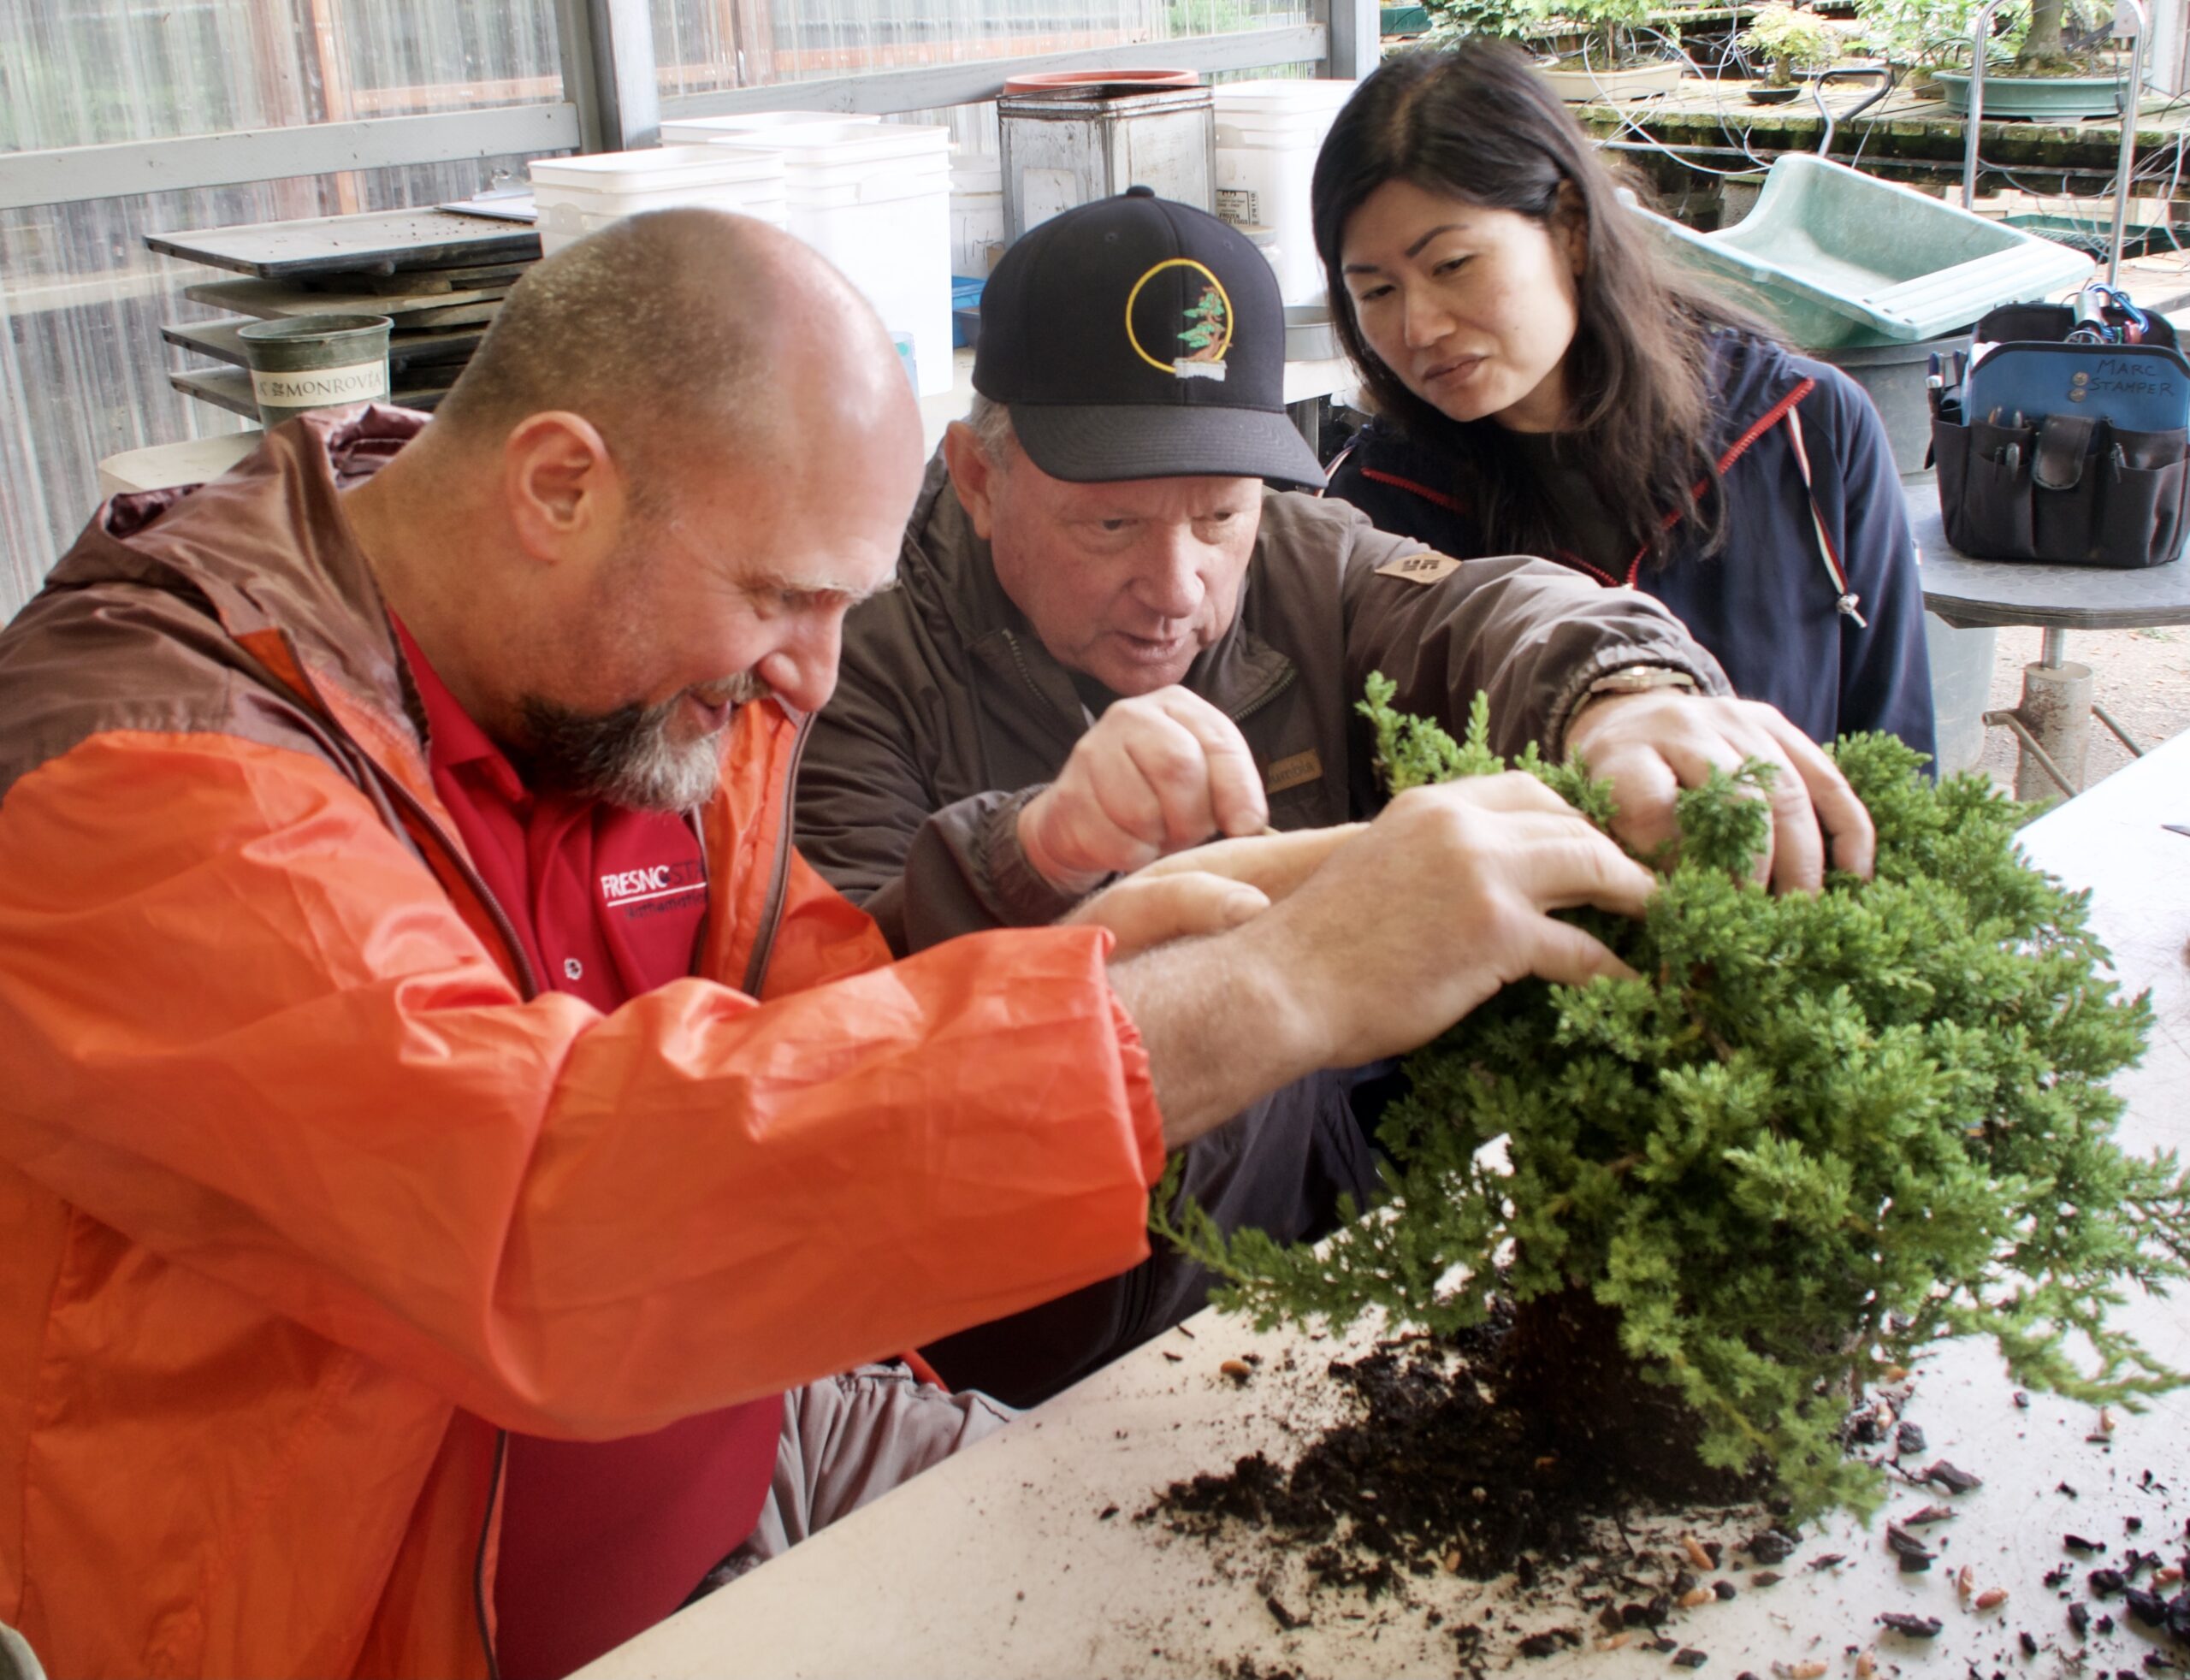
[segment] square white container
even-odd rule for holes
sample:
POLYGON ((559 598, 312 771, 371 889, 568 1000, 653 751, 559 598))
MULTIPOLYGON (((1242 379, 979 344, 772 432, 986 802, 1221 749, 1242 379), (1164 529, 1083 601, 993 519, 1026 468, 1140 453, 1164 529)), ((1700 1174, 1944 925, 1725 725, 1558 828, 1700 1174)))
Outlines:
POLYGON ((768 133, 815 125, 876 124, 881 121, 879 115, 812 110, 778 110, 664 121, 660 131, 663 145, 702 143, 741 133, 768 133))
POLYGON ((920 388, 923 394, 947 393, 953 382, 950 283, 951 256, 949 130, 942 126, 844 122, 802 124, 724 137, 713 144, 725 151, 765 150, 782 158, 787 228, 832 261, 867 298, 891 331, 911 335, 920 388))
POLYGON ((1220 217, 1237 226, 1270 228, 1275 235, 1275 266, 1287 305, 1317 302, 1324 298, 1327 283, 1313 244, 1311 190, 1315 162, 1331 123, 1358 84, 1342 80, 1271 80, 1220 85, 1211 90, 1215 108, 1216 210, 1220 217))
POLYGON ((679 186, 701 187, 766 178, 773 172, 761 155, 701 144, 534 161, 528 168, 536 192, 542 185, 559 192, 611 194, 653 192, 679 186))
MULTIPOLYGON (((539 227, 543 257, 553 255, 557 251, 636 211, 604 212, 572 209, 559 217, 556 226, 548 226, 544 218, 539 227)), ((771 197, 683 200, 678 207, 695 203, 755 218, 779 228, 786 226, 787 217, 784 202, 779 192, 771 197)))

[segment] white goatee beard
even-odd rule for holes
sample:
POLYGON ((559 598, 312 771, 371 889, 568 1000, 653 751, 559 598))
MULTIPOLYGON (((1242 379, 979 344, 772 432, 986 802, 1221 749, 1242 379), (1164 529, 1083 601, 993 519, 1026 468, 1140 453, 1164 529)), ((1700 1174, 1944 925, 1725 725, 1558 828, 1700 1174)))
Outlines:
POLYGON ((740 707, 770 695, 769 686, 752 672, 741 672, 716 683, 693 688, 650 708, 630 704, 606 713, 587 714, 533 696, 521 702, 521 714, 529 749, 524 755, 525 780, 534 788, 595 798, 629 809, 676 813, 703 806, 719 787, 722 731, 683 743, 670 739, 670 725, 688 693, 708 705, 740 707))

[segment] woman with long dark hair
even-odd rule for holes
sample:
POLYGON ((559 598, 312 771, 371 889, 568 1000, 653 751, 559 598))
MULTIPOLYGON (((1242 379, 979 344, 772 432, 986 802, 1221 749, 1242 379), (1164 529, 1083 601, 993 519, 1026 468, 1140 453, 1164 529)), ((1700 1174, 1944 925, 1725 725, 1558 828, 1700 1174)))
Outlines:
POLYGON ((1313 222, 1339 338, 1361 373, 1374 419, 1333 474, 1330 493, 1358 504, 1381 525, 1462 558, 1506 553, 1539 553, 1661 599, 1719 659, 1740 695, 1773 702, 1815 739, 1881 728, 1929 754, 1934 729, 1915 553, 1883 425, 1864 394, 1835 368, 1790 353, 1751 319, 1677 274, 1625 204, 1588 137, 1518 50, 1474 38, 1453 50, 1395 56, 1366 80, 1335 121, 1313 175, 1313 222))

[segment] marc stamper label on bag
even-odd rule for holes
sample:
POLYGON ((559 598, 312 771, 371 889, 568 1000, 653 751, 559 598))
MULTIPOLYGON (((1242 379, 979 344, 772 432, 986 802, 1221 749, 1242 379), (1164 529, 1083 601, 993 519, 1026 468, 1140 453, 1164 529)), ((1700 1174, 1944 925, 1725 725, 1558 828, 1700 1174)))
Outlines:
POLYGON ((1408 553, 1378 565, 1376 570, 1379 575, 1401 578, 1421 584, 1434 584, 1458 570, 1463 561, 1430 550, 1408 553))
POLYGON ((251 370, 254 399, 263 405, 296 407, 339 405, 382 399, 388 394, 388 368, 384 358, 370 362, 339 367, 289 371, 251 370))

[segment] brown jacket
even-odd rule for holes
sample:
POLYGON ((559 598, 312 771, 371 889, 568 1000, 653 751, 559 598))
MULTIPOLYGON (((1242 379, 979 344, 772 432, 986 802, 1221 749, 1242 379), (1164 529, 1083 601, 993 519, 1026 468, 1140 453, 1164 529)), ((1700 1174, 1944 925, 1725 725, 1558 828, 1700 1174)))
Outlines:
MULTIPOLYGON (((1631 665, 1667 665, 1690 672, 1708 693, 1728 692, 1721 671, 1664 607, 1635 591, 1608 591, 1566 569, 1524 557, 1450 562, 1410 541, 1381 533, 1352 507, 1293 493, 1270 492, 1235 623, 1194 662, 1185 683, 1236 721, 1264 773, 1273 825, 1287 831, 1365 817, 1380 807, 1367 725, 1353 709, 1371 671, 1393 677, 1402 708, 1462 722, 1477 690, 1489 692, 1495 744, 1511 752, 1536 739, 1557 752, 1566 721, 1594 679, 1631 665)), ((1059 771, 1091 719, 1070 679, 1003 591, 938 456, 909 522, 897 589, 859 607, 848 623, 838 689, 808 742, 796 807, 799 849, 825 876, 873 915, 900 954, 978 929, 1047 923, 1070 905, 1029 869, 1015 838, 1017 808, 1059 771)), ((1222 1222, 1297 1239, 1328 1227, 1339 1194, 1373 1190, 1374 1174, 1341 1079, 1325 1077, 1280 1093, 1189 1151, 1188 1186, 1222 1222)), ((1199 1305, 1206 1279, 1162 1254, 1132 1274, 1015 1320, 951 1339, 938 1363, 945 1377, 1024 1401, 1053 1389, 1199 1305)))

